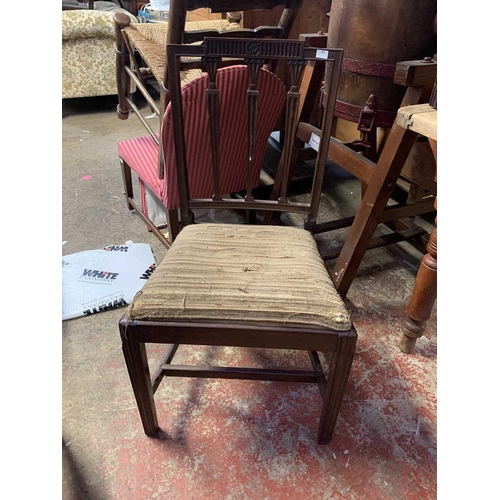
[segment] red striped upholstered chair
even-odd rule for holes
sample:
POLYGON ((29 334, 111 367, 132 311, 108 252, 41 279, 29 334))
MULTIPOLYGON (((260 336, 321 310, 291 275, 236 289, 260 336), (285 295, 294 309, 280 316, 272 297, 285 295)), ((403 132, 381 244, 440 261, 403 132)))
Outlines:
MULTIPOLYGON (((124 357, 144 430, 147 436, 158 436, 160 428, 173 444, 179 437, 172 428, 179 426, 182 439, 194 440, 185 413, 174 426, 180 409, 175 401, 167 401, 157 416, 154 394, 163 380, 180 377, 263 380, 317 384, 323 403, 317 410, 319 422, 317 437, 318 443, 327 444, 331 440, 354 357, 357 334, 345 305, 336 290, 311 232, 315 227, 343 52, 339 49, 316 50, 307 47, 303 41, 206 38, 203 46, 167 45, 167 58, 170 69, 170 84, 181 220, 183 227, 158 267, 127 309, 119 325, 124 357), (298 122, 300 102, 299 81, 308 60, 326 61, 331 70, 325 85, 326 100, 310 201, 297 202, 288 199, 285 186, 276 202, 259 198, 253 189, 255 171, 257 124, 266 114, 261 112, 277 97, 269 98, 270 88, 261 88, 269 76, 258 69, 273 57, 285 60, 290 71, 290 88, 286 99, 282 159, 283 175, 286 179, 298 122), (190 104, 181 90, 179 57, 197 55, 206 61, 209 77, 203 80, 207 97, 204 101, 209 119, 211 164, 206 173, 211 176, 212 195, 204 199, 191 188, 187 136, 189 110, 181 107, 190 104), (229 128, 238 127, 231 113, 224 112, 226 101, 219 87, 231 70, 215 71, 224 56, 246 61, 250 82, 245 95, 244 119, 246 178, 245 197, 236 199, 224 196, 225 185, 221 178, 224 162, 222 131, 227 119, 229 128), (294 213, 303 216, 304 225, 288 226, 256 224, 195 223, 192 210, 211 207, 294 213), (170 344, 151 378, 146 344, 170 344), (280 368, 270 367, 259 360, 254 348, 282 351, 278 357, 280 368), (186 359, 205 360, 204 364, 185 364, 186 359), (215 352, 219 360, 210 364, 215 352), (171 411, 170 421, 164 414, 171 411)), ((290 410, 284 430, 300 442, 299 417, 290 410)), ((289 397, 287 389, 280 392, 270 384, 263 391, 267 396, 261 400, 289 397)), ((239 422, 248 432, 260 410, 250 405, 251 417, 246 417, 239 422)), ((226 391, 218 389, 214 397, 224 400, 226 391)), ((228 424, 224 419, 214 423, 215 427, 228 424)), ((172 399, 176 391, 164 391, 172 399)))
MULTIPOLYGON (((163 117, 159 147, 150 135, 119 142, 118 149, 127 203, 130 210, 135 210, 162 243, 168 248, 179 232, 178 214, 179 200, 173 128, 178 125, 173 122, 170 104, 163 117), (139 177, 140 205, 134 198, 132 176, 132 171, 139 177), (153 220, 152 204, 165 208, 163 221, 153 220), (159 156, 163 159, 164 175, 158 172, 159 156), (168 239, 161 230, 168 227, 168 239)), ((217 85, 220 90, 220 176, 222 193, 232 194, 243 190, 246 186, 247 145, 246 94, 250 82, 246 66, 235 65, 219 69, 217 76, 217 85)), ((182 87, 187 161, 190 182, 189 186, 190 192, 195 198, 210 198, 213 194, 211 156, 208 117, 206 106, 206 90, 208 77, 206 73, 182 87)), ((261 99, 259 106, 254 159, 256 166, 252 181, 254 188, 259 184, 259 174, 268 139, 281 114, 286 95, 285 86, 276 75, 264 69, 260 69, 259 84, 261 99)))

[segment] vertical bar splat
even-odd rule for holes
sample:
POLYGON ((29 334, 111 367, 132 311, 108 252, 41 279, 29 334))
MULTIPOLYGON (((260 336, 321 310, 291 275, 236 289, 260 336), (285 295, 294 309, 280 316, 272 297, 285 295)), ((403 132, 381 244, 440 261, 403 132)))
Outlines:
POLYGON ((187 174, 186 147, 184 132, 184 122, 181 90, 180 73, 179 67, 180 61, 174 52, 170 52, 167 47, 167 63, 171 71, 169 71, 169 83, 172 107, 181 111, 177 117, 178 121, 173 128, 174 141, 175 147, 175 155, 179 189, 180 209, 182 226, 185 226, 194 223, 194 216, 189 207, 189 184, 187 174))
POLYGON ((220 155, 219 132, 220 117, 219 110, 219 102, 220 92, 216 85, 216 77, 218 65, 222 59, 217 57, 211 58, 202 58, 205 63, 209 77, 209 85, 206 91, 208 111, 212 161, 213 179, 213 183, 214 193, 212 197, 213 201, 222 201, 220 186, 220 155))
POLYGON ((312 231, 316 225, 319 208, 321 192, 328 155, 328 151, 330 142, 330 133, 333 123, 335 103, 340 76, 342 57, 342 49, 331 49, 329 52, 332 59, 326 63, 326 75, 324 112, 321 127, 322 131, 316 160, 312 186, 311 191, 311 212, 306 218, 304 226, 307 230, 312 231))
POLYGON ((255 164, 255 147, 257 123, 258 102, 259 92, 257 87, 257 83, 260 67, 267 61, 259 59, 246 59, 245 62, 247 65, 250 76, 250 85, 247 91, 247 135, 248 151, 247 182, 245 201, 255 201, 252 193, 253 189, 253 183, 255 164))
MULTIPOLYGON (((282 155, 283 179, 288 179, 291 166, 292 151, 298 124, 298 114, 300 101, 299 82, 304 69, 308 62, 304 61, 299 61, 289 60, 287 63, 290 69, 291 75, 291 84, 290 89, 287 94, 286 108, 284 149, 282 155)), ((278 203, 286 203, 286 198, 288 186, 286 181, 281 184, 280 191, 280 195, 278 199, 278 203)))

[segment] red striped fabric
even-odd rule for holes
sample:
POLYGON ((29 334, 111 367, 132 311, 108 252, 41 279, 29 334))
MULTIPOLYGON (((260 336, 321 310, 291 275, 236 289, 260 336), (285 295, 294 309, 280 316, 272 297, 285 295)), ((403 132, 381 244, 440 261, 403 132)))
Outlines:
POLYGON ((124 160, 139 177, 141 205, 146 215, 148 215, 147 206, 145 199, 144 183, 155 193, 158 198, 162 199, 162 194, 164 190, 164 180, 159 179, 157 174, 158 148, 152 138, 148 135, 124 141, 118 142, 118 147, 119 157, 124 160))
MULTIPOLYGON (((220 173, 222 194, 240 191, 246 187, 247 152, 247 127, 246 94, 249 84, 249 78, 246 66, 241 65, 219 69, 217 76, 217 86, 220 90, 220 173)), ((209 77, 205 74, 184 86, 182 90, 187 164, 190 194, 191 198, 210 198, 213 193, 213 182, 208 120, 205 92, 209 77)), ((166 110, 162 125, 162 143, 165 154, 165 180, 160 180, 157 176, 158 149, 151 138, 147 136, 120 142, 118 146, 119 154, 158 197, 168 209, 176 209, 179 205, 171 109, 169 104, 166 110)), ((261 70, 258 83, 259 97, 257 122, 258 126, 255 151, 255 164, 254 187, 258 185, 260 169, 268 139, 278 119, 286 97, 286 88, 278 77, 265 70, 261 70)))

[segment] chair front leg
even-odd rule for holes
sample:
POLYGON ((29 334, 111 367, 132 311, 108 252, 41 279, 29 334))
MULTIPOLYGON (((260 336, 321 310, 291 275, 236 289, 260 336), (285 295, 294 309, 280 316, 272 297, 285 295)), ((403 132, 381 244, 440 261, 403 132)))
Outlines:
POLYGON ((127 368, 137 404, 145 434, 148 436, 155 436, 159 430, 149 368, 146 354, 145 343, 139 342, 135 328, 131 325, 127 325, 126 320, 122 319, 120 323, 120 333, 122 341, 122 348, 127 368))
POLYGON ((323 404, 322 413, 320 419, 318 434, 318 444, 327 444, 331 441, 333 433, 349 376, 354 356, 357 337, 357 333, 351 334, 339 338, 338 348, 332 357, 323 404))

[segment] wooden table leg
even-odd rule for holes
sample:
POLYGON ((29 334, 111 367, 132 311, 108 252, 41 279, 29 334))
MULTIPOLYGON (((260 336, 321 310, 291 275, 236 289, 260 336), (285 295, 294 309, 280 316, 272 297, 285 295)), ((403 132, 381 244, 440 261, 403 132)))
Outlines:
POLYGON ((407 308, 407 315, 403 325, 403 333, 400 344, 401 351, 408 353, 412 352, 418 338, 423 335, 427 321, 431 314, 437 295, 437 227, 431 233, 427 248, 428 252, 423 258, 416 278, 411 299, 407 308))
MULTIPOLYGON (((406 311, 407 315, 402 325, 403 333, 400 343, 400 349, 405 353, 412 353, 417 340, 423 335, 427 322, 431 314, 437 295, 437 216, 435 222, 436 228, 431 232, 427 249, 428 253, 423 258, 417 274, 411 298, 406 311)), ((437 162, 437 145, 435 140, 429 140, 432 150, 437 162)), ((437 197, 434 205, 437 211, 437 197)))

